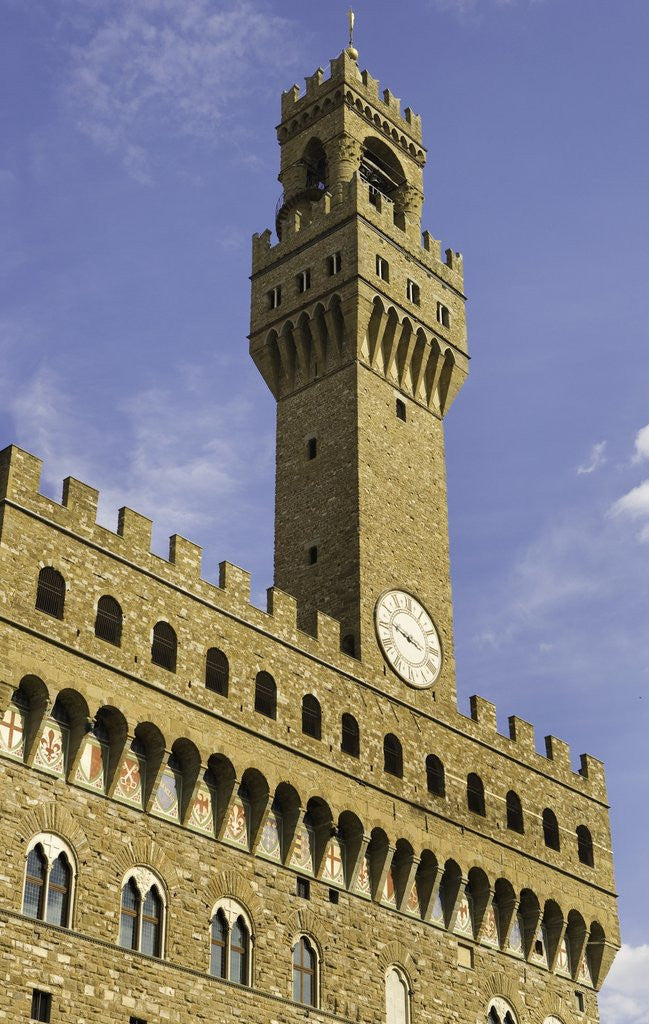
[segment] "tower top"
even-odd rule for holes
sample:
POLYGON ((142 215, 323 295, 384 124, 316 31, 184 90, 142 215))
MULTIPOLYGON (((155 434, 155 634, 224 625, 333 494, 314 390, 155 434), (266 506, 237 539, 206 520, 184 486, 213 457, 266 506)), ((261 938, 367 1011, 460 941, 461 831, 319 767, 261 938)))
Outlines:
POLYGON ((351 7, 348 9, 349 29, 349 45, 346 51, 347 55, 353 60, 356 61, 359 55, 357 50, 354 46, 353 41, 353 37, 355 18, 355 14, 351 7))

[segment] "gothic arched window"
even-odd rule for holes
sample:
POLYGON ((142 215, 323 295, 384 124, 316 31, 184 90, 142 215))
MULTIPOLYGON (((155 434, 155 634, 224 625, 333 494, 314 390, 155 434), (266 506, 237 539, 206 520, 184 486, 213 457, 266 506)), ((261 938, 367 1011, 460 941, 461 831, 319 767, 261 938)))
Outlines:
POLYGON ((229 671, 229 665, 227 657, 224 652, 217 648, 210 648, 206 653, 205 684, 206 688, 211 690, 225 697, 228 695, 229 671))
POLYGON ((262 671, 257 674, 255 685, 255 711, 268 717, 274 719, 276 718, 276 710, 277 690, 275 682, 272 676, 268 672, 262 671))
POLYGON ((594 864, 593 843, 590 831, 585 825, 579 825, 576 830, 578 850, 578 858, 580 862, 593 868, 594 864))
POLYGON ((386 1017, 386 1024, 409 1024, 410 1015, 409 1010, 409 987, 404 974, 399 968, 391 966, 386 974, 385 987, 386 1017))
POLYGON ((131 871, 123 883, 121 898, 119 937, 119 945, 124 948, 136 950, 154 957, 162 957, 165 906, 162 885, 153 873, 148 868, 136 868, 131 871))
POLYGON ((467 805, 469 810, 482 816, 486 815, 485 802, 484 785, 479 775, 475 773, 470 773, 467 777, 467 805))
POLYGON ((121 643, 123 615, 119 604, 112 596, 106 595, 100 598, 98 602, 95 624, 95 635, 100 638, 119 647, 121 643))
POLYGON ((348 713, 342 713, 341 749, 342 751, 349 754, 354 757, 358 758, 360 754, 360 747, 359 728, 358 723, 354 716, 348 713))
POLYGON ((403 760, 401 743, 397 737, 393 734, 387 734, 384 739, 383 747, 384 749, 384 770, 388 773, 401 778, 403 775, 403 760))
POLYGON ((22 913, 30 917, 63 927, 69 927, 73 892, 74 875, 72 866, 74 861, 70 848, 56 835, 44 833, 34 838, 28 849, 23 894, 22 913))
POLYGON ((518 795, 515 791, 511 790, 507 793, 506 800, 506 824, 508 829, 521 834, 524 832, 524 821, 521 801, 518 795))
POLYGON ((314 946, 306 936, 301 936, 293 948, 293 999, 297 1002, 311 1006, 317 1006, 317 959, 314 946))
POLYGON ((210 935, 210 973, 214 976, 222 978, 241 985, 251 985, 250 972, 251 925, 244 908, 231 898, 224 898, 217 903, 212 912, 210 935))
POLYGON ((308 694, 303 697, 302 704, 302 732, 307 735, 319 740, 321 739, 321 709, 319 701, 313 694, 308 694))
POLYGON ((176 672, 177 648, 177 640, 175 632, 169 623, 160 620, 153 628, 153 633, 151 651, 151 662, 171 672, 176 672))
POLYGON ((39 573, 35 605, 36 609, 42 611, 59 619, 63 619, 64 613, 65 591, 66 587, 64 577, 52 567, 48 566, 41 569, 39 573))
POLYGON ((487 1024, 518 1024, 516 1017, 513 1010, 503 998, 497 996, 492 999, 489 1005, 486 1018, 487 1024))
POLYGON ((435 754, 429 754, 426 759, 426 768, 427 788, 429 793, 443 797, 445 794, 445 776, 444 767, 440 759, 435 754))
POLYGON ((543 810, 542 819, 544 842, 546 847, 559 851, 560 849, 560 841, 558 821, 554 813, 551 809, 547 808, 543 810))

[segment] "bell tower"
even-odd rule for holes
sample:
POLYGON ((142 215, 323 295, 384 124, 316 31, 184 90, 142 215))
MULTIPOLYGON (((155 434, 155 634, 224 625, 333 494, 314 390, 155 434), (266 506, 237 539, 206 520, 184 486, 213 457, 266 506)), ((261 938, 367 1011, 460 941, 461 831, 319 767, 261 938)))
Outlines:
POLYGON ((374 608, 384 591, 394 589, 415 596, 435 624, 442 651, 442 667, 432 688, 437 700, 454 700, 455 691, 443 428, 443 418, 464 380, 468 367, 461 255, 448 250, 442 259, 439 242, 421 228, 424 159, 420 118, 408 107, 401 113, 399 100, 357 65, 357 51, 351 46, 332 61, 328 78, 321 68, 307 78, 304 95, 296 85, 283 95, 278 136, 281 152, 280 180, 283 190, 276 212, 276 243, 268 230, 253 239, 250 353, 277 401, 275 540, 275 585, 296 597, 301 627, 313 631, 317 610, 340 620, 343 649, 361 660, 364 670, 392 686, 403 681, 378 647, 374 608))

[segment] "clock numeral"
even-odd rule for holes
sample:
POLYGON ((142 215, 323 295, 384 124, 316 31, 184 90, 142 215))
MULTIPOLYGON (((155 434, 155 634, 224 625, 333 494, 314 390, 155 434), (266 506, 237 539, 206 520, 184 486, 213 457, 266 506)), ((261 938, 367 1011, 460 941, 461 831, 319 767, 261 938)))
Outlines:
POLYGON ((438 665, 430 659, 427 664, 427 667, 429 671, 433 674, 437 671, 438 665))

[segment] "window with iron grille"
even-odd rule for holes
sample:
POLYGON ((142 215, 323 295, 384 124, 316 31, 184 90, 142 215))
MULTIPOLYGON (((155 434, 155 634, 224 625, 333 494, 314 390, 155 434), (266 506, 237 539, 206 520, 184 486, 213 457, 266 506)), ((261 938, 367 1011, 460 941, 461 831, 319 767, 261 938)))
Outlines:
POLYGON ((542 821, 544 840, 546 847, 556 850, 560 850, 560 842, 558 821, 554 813, 551 809, 547 808, 543 810, 542 821))
POLYGON ((358 758, 360 753, 359 730, 358 723, 354 716, 348 713, 342 714, 341 749, 342 751, 349 754, 354 757, 358 758))
POLYGON ((387 734, 384 739, 384 771, 397 777, 403 777, 403 760, 401 743, 395 735, 391 734, 387 734))
POLYGON ((100 598, 98 602, 95 624, 95 636, 117 646, 121 646, 122 626, 123 617, 121 607, 113 597, 106 595, 100 598))
POLYGON ((480 777, 474 773, 470 773, 467 777, 467 805, 469 810, 484 817, 485 815, 485 805, 484 786, 480 777))
POLYGON ((522 806, 520 798, 516 792, 512 790, 507 793, 506 800, 506 821, 508 829, 521 834, 524 832, 524 826, 522 806))
POLYGON ((590 831, 585 825, 579 825, 576 830, 578 849, 578 858, 581 863, 591 867, 594 867, 593 841, 590 831))
POLYGON ((444 767, 440 759, 435 754, 429 754, 426 759, 426 768, 427 788, 429 793, 443 797, 445 794, 445 776, 444 767))
POLYGON ((316 697, 311 694, 308 694, 303 697, 302 704, 302 732, 307 735, 319 740, 321 739, 321 707, 316 697))
POLYGON ((206 657, 205 680, 205 687, 223 696, 228 696, 229 670, 229 665, 227 657, 224 652, 217 648, 212 648, 207 651, 206 657))
POLYGON ((52 998, 51 993, 36 989, 33 989, 32 994, 31 1013, 30 1015, 32 1020, 49 1024, 51 1017, 51 1004, 52 998))
POLYGON ((275 681, 268 672, 262 671, 257 674, 255 686, 255 711, 270 718, 276 719, 276 704, 277 694, 275 681))
POLYGON ((63 619, 64 613, 65 591, 65 581, 62 575, 52 567, 48 566, 41 569, 38 579, 35 608, 59 619, 63 619))
POLYGON ((151 653, 151 659, 153 663, 172 672, 176 672, 177 644, 177 640, 175 632, 171 626, 167 622, 161 621, 154 626, 151 653))

